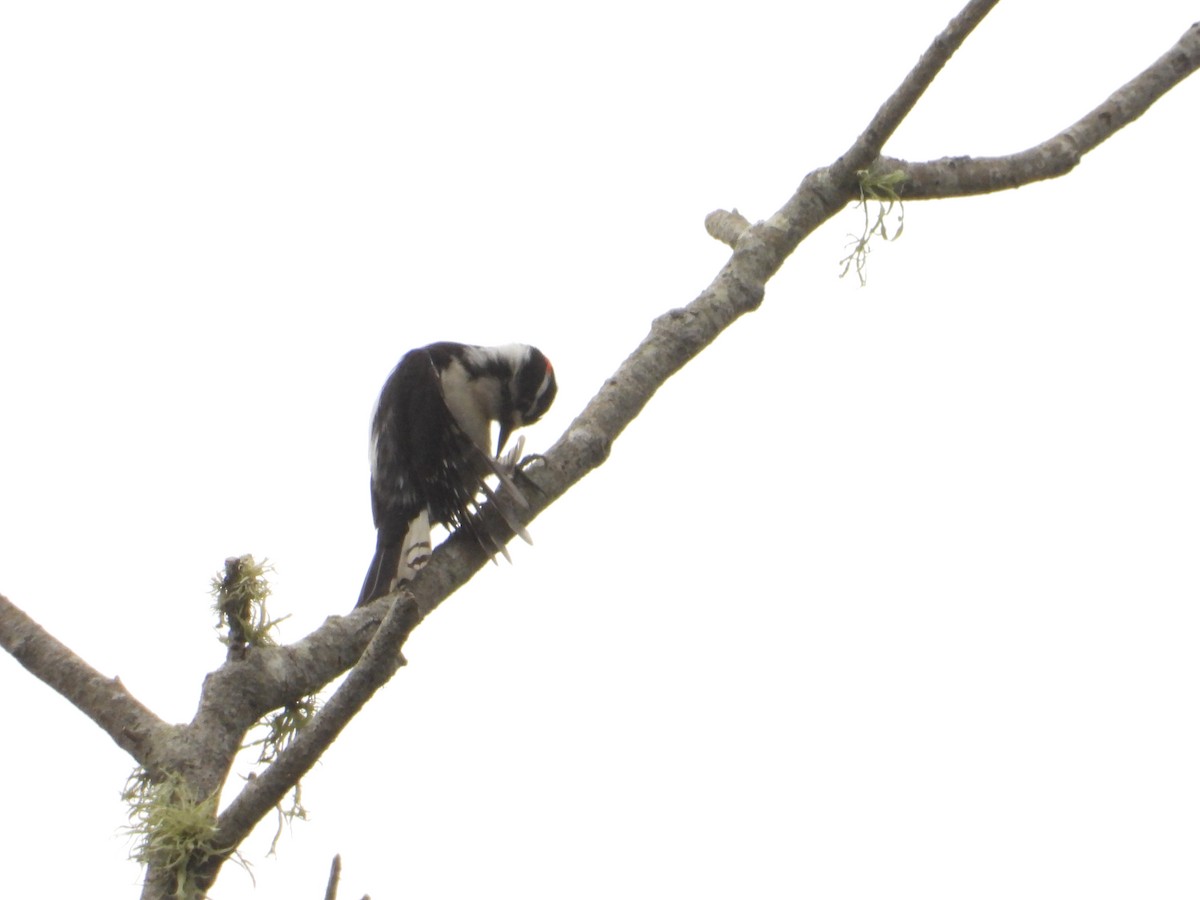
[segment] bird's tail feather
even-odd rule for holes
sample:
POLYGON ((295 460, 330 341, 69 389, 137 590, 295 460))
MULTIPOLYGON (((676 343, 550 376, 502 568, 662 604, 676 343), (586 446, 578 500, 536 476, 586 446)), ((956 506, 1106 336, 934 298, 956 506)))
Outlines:
MULTIPOLYGON (((402 538, 398 541, 394 533, 385 528, 379 530, 375 553, 365 578, 357 606, 361 606, 389 593, 402 583, 412 580, 418 570, 427 563, 432 551, 428 510, 422 510, 408 525, 402 538)), ((532 544, 530 534, 520 520, 520 510, 529 509, 529 503, 511 477, 524 448, 524 439, 521 435, 508 453, 496 460, 480 448, 478 453, 486 462, 487 469, 499 479, 499 487, 494 492, 485 482, 480 484, 481 490, 512 532, 527 543, 532 544)), ((461 521, 473 534, 482 547, 493 556, 499 554, 512 561, 503 541, 497 539, 469 508, 463 510, 461 521)))
POLYGON ((399 540, 387 529, 381 528, 378 533, 375 553, 365 578, 357 606, 361 606, 393 591, 401 584, 412 580, 418 570, 427 563, 431 553, 430 521, 427 510, 423 510, 408 523, 403 537, 399 540))

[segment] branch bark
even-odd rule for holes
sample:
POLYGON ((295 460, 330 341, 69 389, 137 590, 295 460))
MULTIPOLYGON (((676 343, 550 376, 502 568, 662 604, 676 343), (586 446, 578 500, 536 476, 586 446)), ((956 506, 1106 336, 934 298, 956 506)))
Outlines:
POLYGON ((1142 115, 1158 100, 1200 67, 1200 22, 1191 26, 1171 49, 1145 70, 1109 96, 1105 101, 1058 134, 1031 148, 1001 157, 959 157, 927 162, 911 162, 883 157, 878 164, 880 172, 903 171, 907 177, 901 188, 905 199, 936 199, 976 195, 1014 188, 1067 174, 1075 168, 1085 155, 1142 115))
POLYGON ((335 855, 332 862, 330 874, 325 895, 325 900, 336 900, 338 885, 340 879, 341 865, 340 855, 335 855))
POLYGON ((90 718, 141 765, 151 768, 156 764, 158 738, 170 727, 136 699, 117 678, 108 678, 93 668, 50 634, 6 597, 0 594, 0 645, 30 672, 68 700, 90 718))
POLYGON ((935 39, 900 85, 880 108, 849 150, 833 167, 835 177, 846 177, 867 166, 878 156, 883 147, 910 112, 954 53, 999 0, 971 0, 935 39))
MULTIPOLYGON (((213 841, 214 846, 236 848, 264 816, 279 804, 291 789, 312 767, 350 721, 374 694, 405 662, 400 648, 422 617, 411 593, 394 598, 389 604, 375 603, 376 607, 387 606, 387 612, 353 670, 313 719, 266 770, 250 782, 219 817, 213 841)), ((227 856, 215 856, 203 862, 197 873, 197 881, 205 890, 212 884, 227 856)))
MULTIPOLYGON (((874 138, 894 122, 895 108, 911 109, 898 99, 903 93, 915 98, 918 85, 900 89, 881 109, 874 122, 846 155, 827 170, 819 170, 808 177, 788 206, 801 209, 810 201, 804 194, 827 180, 842 184, 847 173, 842 170, 853 164, 855 172, 870 166, 878 176, 901 172, 906 178, 895 187, 905 200, 944 199, 977 195, 1012 189, 1072 172, 1085 155, 1142 115, 1166 93, 1200 68, 1200 23, 1194 23, 1166 53, 1095 108, 1061 132, 1026 150, 998 157, 949 157, 937 160, 913 162, 879 155, 881 143, 873 156, 874 138)), ((747 221, 736 214, 719 210, 710 214, 705 224, 711 236, 735 248, 750 228, 736 229, 737 220, 747 221)), ((784 215, 783 226, 798 224, 791 215, 784 215)))

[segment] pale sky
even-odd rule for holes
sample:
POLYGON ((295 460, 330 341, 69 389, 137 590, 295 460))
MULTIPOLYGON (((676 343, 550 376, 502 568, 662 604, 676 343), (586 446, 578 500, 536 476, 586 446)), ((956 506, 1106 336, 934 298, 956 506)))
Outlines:
MULTIPOLYGON (((987 198, 907 205, 904 237, 873 249, 866 289, 837 273, 859 213, 848 210, 804 243, 768 288, 766 300, 660 391, 600 468, 530 526, 536 545, 483 572, 419 628, 405 648, 409 664, 351 726, 302 785, 311 821, 290 827, 269 859, 270 821, 242 848, 257 881, 229 865, 213 897, 321 897, 332 855, 343 854, 342 898, 941 898, 1196 897, 1200 824, 1200 473, 1200 295, 1193 270, 1198 228, 1192 195, 1200 85, 1193 77, 1062 179, 987 198)), ((553 360, 561 389, 551 414, 526 434, 530 451, 548 448, 664 310, 685 304, 709 283, 729 252, 703 233, 706 212, 735 206, 752 221, 774 213, 808 171, 835 160, 963 1, 644 3, 602 4, 15 3, 0 13, 0 591, 169 722, 191 719, 203 676, 223 662, 206 591, 225 557, 250 552, 275 564, 273 609, 288 642, 352 607, 373 547, 366 458, 367 420, 381 383, 404 351, 434 340, 536 343, 553 360)), ((1197 17, 1193 2, 1090 4, 1005 0, 961 50, 886 150, 906 159, 1015 152, 1060 131, 1165 52, 1197 17)), ((4 655, 5 895, 128 898, 140 891, 119 794, 134 763, 97 727, 4 655)))

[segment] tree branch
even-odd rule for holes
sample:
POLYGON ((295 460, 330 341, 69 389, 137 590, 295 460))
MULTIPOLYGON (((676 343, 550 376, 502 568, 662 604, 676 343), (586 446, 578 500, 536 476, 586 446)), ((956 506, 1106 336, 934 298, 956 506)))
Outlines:
POLYGON ((332 862, 324 900, 336 900, 341 868, 341 862, 340 855, 335 855, 332 862))
MULTIPOLYGON (((861 161, 860 168, 872 165, 876 176, 899 172, 907 176, 894 187, 906 200, 939 199, 977 195, 1006 190, 1065 175, 1074 169, 1085 155, 1145 113, 1162 96, 1200 68, 1200 23, 1193 24, 1170 50, 1091 111, 1058 134, 1026 150, 999 157, 955 157, 917 163, 889 157, 868 156, 866 152, 872 145, 867 136, 878 136, 894 118, 894 108, 903 106, 901 95, 914 95, 918 86, 898 90, 876 116, 876 120, 836 166, 848 160, 861 161)), ((744 218, 718 209, 707 216, 706 227, 712 237, 735 248, 749 231, 744 218)), ((788 206, 800 209, 810 208, 813 201, 805 195, 806 187, 816 189, 833 180, 834 167, 812 173, 788 206)), ((795 227, 801 220, 788 214, 783 225, 795 227)), ((911 81, 918 70, 927 69, 925 57, 905 82, 911 81)))
POLYGON ((891 158, 880 159, 878 166, 879 172, 902 171, 908 176, 900 188, 905 199, 936 199, 976 195, 1014 188, 1063 175, 1075 168, 1085 155, 1142 115, 1166 93, 1200 68, 1200 22, 1189 28, 1172 48, 1145 70, 1109 96, 1105 101, 1058 134, 1029 149, 1001 157, 960 157, 917 163, 891 158))
POLYGON ((849 150, 834 165, 835 177, 844 177, 870 165, 945 65, 974 29, 1000 0, 971 0, 935 39, 900 85, 880 108, 849 150))
MULTIPOLYGON (((350 721, 373 695, 405 662, 400 649, 422 617, 412 594, 403 594, 393 599, 381 623, 352 671, 312 720, 262 773, 250 780, 226 810, 219 816, 212 844, 217 847, 236 848, 265 815, 279 804, 287 794, 312 767, 350 721)), ((212 884, 227 856, 214 856, 197 868, 197 884, 206 889, 212 884)))
POLYGON ((0 594, 0 645, 30 672, 68 700, 90 718, 139 763, 149 767, 160 754, 159 738, 171 728, 137 700, 118 679, 105 677, 46 631, 40 625, 4 596, 0 594))
MULTIPOLYGON (((859 198, 859 171, 868 168, 878 157, 884 145, 959 47, 999 0, 971 0, 934 40, 899 86, 882 105, 850 148, 830 166, 816 170, 806 176, 795 194, 769 219, 742 231, 731 244, 724 233, 716 235, 735 249, 731 265, 718 276, 732 278, 741 284, 744 293, 761 297, 765 284, 778 270, 784 261, 806 237, 850 202, 859 198)), ((729 224, 722 216, 709 214, 709 227, 720 223, 723 233, 729 224)))

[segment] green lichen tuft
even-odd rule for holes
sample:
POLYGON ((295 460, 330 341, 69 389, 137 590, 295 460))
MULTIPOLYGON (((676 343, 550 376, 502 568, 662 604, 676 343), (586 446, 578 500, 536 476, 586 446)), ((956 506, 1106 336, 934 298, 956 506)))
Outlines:
MULTIPOLYGON (((310 695, 275 711, 262 719, 256 727, 265 729, 265 734, 246 745, 247 749, 259 748, 258 764, 272 764, 316 714, 318 703, 316 695, 310 695)), ((308 814, 301 802, 301 786, 299 781, 292 790, 287 808, 282 803, 277 807, 278 825, 269 853, 274 854, 285 825, 296 819, 307 821, 308 814)))
POLYGON ((866 286, 865 270, 871 240, 876 234, 884 241, 899 239, 904 230, 904 207, 900 192, 908 175, 902 170, 882 172, 872 168, 857 171, 861 199, 857 205, 863 210, 864 223, 861 233, 857 236, 851 235, 850 253, 839 262, 844 266, 839 277, 845 277, 853 265, 861 285, 866 286), (889 235, 888 218, 894 210, 896 214, 896 229, 889 235), (872 222, 871 203, 876 204, 876 213, 872 222))
POLYGON ((264 736, 250 742, 248 748, 259 747, 259 764, 267 764, 273 762, 292 741, 298 732, 311 721, 317 710, 317 699, 313 694, 278 709, 262 719, 257 726, 266 729, 264 736))
POLYGON ((271 590, 265 574, 272 570, 267 562, 258 563, 249 555, 226 559, 224 572, 212 577, 211 593, 214 598, 214 608, 218 615, 218 630, 227 630, 220 640, 228 646, 274 646, 273 632, 285 618, 271 619, 268 613, 266 602, 271 590))
POLYGON ((203 895, 192 879, 191 863, 223 852, 211 842, 216 830, 217 795, 197 799, 179 774, 175 773, 155 781, 144 769, 138 768, 128 779, 122 798, 130 805, 128 833, 136 840, 130 857, 142 865, 167 871, 174 880, 174 895, 180 898, 197 898, 203 895))

